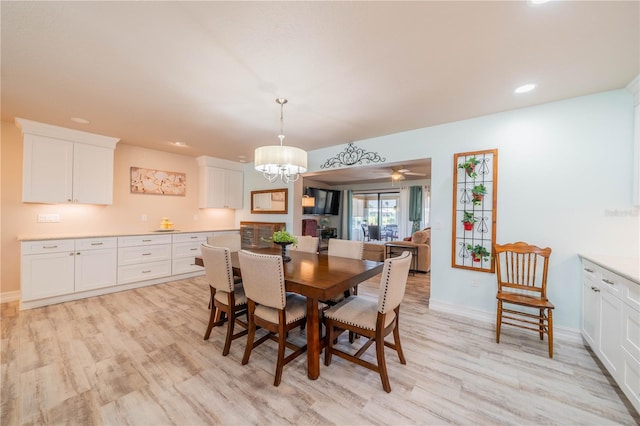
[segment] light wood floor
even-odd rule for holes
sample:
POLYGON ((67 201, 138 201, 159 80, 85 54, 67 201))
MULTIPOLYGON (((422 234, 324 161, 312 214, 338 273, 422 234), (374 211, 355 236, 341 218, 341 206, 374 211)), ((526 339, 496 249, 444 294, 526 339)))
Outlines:
MULTIPOLYGON (((249 365, 240 364, 246 340, 234 340, 229 357, 221 357, 225 328, 215 328, 209 341, 202 340, 208 317, 208 287, 202 277, 20 312, 17 303, 1 304, 1 424, 156 425, 250 424, 383 425, 425 424, 550 424, 573 425, 637 424, 639 417, 631 412, 587 350, 579 344, 556 341, 554 359, 548 359, 546 343, 521 330, 505 329, 499 345, 494 342, 494 326, 428 310, 429 275, 420 274, 410 278, 401 313, 401 337, 408 365, 402 366, 389 348, 386 353, 392 389, 389 395, 382 390, 378 374, 335 357, 330 367, 321 366, 321 377, 314 382, 306 378, 306 356, 302 356, 284 368, 282 383, 278 388, 272 386, 275 363, 275 342, 268 342, 253 351, 249 365)), ((359 292, 375 294, 379 278, 360 286, 359 292)), ((304 340, 304 335, 297 332, 291 338, 304 340)))

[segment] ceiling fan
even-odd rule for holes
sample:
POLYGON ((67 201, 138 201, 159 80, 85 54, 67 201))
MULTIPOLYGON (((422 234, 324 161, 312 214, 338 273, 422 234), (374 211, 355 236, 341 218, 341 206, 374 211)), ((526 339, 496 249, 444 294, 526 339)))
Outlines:
POLYGON ((386 170, 380 170, 384 173, 389 177, 390 177, 392 181, 398 181, 406 179, 405 175, 410 176, 426 176, 426 173, 413 172, 409 169, 405 168, 403 165, 398 168, 394 168, 390 170, 392 171, 386 170))

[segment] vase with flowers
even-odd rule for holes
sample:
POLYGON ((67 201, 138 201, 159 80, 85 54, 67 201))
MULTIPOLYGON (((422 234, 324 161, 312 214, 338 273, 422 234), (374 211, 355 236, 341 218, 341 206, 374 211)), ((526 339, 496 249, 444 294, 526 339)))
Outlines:
POLYGON ((292 259, 287 255, 287 246, 292 244, 297 245, 297 238, 285 230, 284 230, 274 232, 271 238, 272 242, 281 246, 283 262, 287 262, 292 259))

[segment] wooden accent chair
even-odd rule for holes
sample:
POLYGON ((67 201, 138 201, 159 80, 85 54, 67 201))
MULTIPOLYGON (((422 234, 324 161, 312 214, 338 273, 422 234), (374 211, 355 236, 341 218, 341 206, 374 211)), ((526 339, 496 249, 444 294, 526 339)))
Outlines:
POLYGON ((297 251, 311 253, 318 253, 319 245, 319 238, 310 236, 296 236, 298 241, 297 245, 293 245, 289 246, 289 250, 293 251, 297 251))
POLYGON ((202 244, 201 251, 205 269, 205 275, 210 287, 212 305, 209 322, 203 339, 208 341, 213 327, 227 322, 227 332, 222 356, 228 355, 232 341, 247 334, 247 322, 242 321, 239 316, 247 313, 247 300, 243 288, 242 283, 235 280, 232 272, 231 257, 229 248, 211 246, 207 244, 202 244), (234 327, 236 323, 246 328, 238 333, 234 334, 234 327))
POLYGON ((553 358, 553 322, 552 311, 555 307, 547 298, 547 286, 548 264, 552 248, 542 248, 522 242, 494 245, 496 273, 498 287, 497 296, 496 343, 500 342, 501 324, 537 331, 541 341, 544 337, 544 333, 548 335, 548 347, 549 357, 553 358), (539 314, 533 314, 531 310, 537 310, 539 314), (506 303, 509 308, 503 307, 506 303))
POLYGON ((238 254, 243 278, 243 282, 248 301, 248 314, 249 318, 247 343, 242 361, 243 366, 248 363, 252 349, 269 339, 277 341, 278 345, 277 362, 275 375, 274 386, 278 386, 281 381, 283 367, 288 363, 306 351, 306 344, 299 347, 285 340, 289 331, 306 323, 306 297, 291 293, 286 293, 285 288, 283 261, 281 256, 258 254, 242 250, 238 254), (256 327, 261 327, 270 332, 255 342, 256 327), (293 350, 289 355, 285 357, 285 348, 293 350))
POLYGON ((360 296, 350 296, 324 312, 325 323, 327 330, 327 346, 325 350, 325 365, 329 367, 333 354, 379 373, 381 378, 383 389, 387 392, 391 391, 386 365, 384 350, 385 346, 395 349, 402 365, 407 363, 402 351, 399 333, 399 318, 400 304, 404 296, 407 279, 411 264, 411 255, 408 251, 397 257, 386 259, 381 278, 380 291, 377 301, 360 296), (335 340, 342 331, 349 331, 368 338, 364 345, 353 355, 339 350, 334 347, 335 340), (376 346, 377 365, 361 359, 362 354, 375 342, 376 346), (394 344, 385 341, 385 336, 393 332, 394 344))

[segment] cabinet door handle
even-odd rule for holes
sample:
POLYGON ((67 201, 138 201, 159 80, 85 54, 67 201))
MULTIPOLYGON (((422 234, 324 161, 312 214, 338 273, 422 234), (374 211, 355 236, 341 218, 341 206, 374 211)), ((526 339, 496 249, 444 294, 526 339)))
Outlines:
POLYGON ((93 246, 96 246, 103 245, 103 242, 95 242, 90 244, 93 246))
POLYGON ((70 252, 69 254, 70 256, 74 256, 76 254, 74 252, 70 252))
POLYGON ((584 268, 584 270, 590 273, 591 273, 595 272, 593 270, 588 268, 584 268))
POLYGON ((81 252, 77 252, 76 255, 81 255, 81 252))
POLYGON ((59 247, 56 245, 52 245, 50 246, 43 246, 43 249, 54 249, 59 247))
POLYGON ((153 240, 149 239, 143 239, 142 242, 150 242, 153 240))
POLYGON ((608 284, 613 285, 616 283, 614 282, 613 282, 607 279, 603 278, 602 281, 608 284))
POLYGON ((153 253, 142 253, 142 256, 148 256, 152 254, 153 253))
POLYGON ((193 239, 197 239, 199 237, 197 236, 192 236, 189 238, 193 239))
POLYGON ((592 285, 591 290, 597 293, 598 292, 600 292, 600 289, 596 288, 598 287, 593 286, 592 285))
POLYGON ((189 250, 193 251, 197 251, 199 249, 195 248, 192 248, 189 250))
POLYGON ((142 271, 142 273, 149 273, 152 271, 150 270, 146 270, 142 271))

